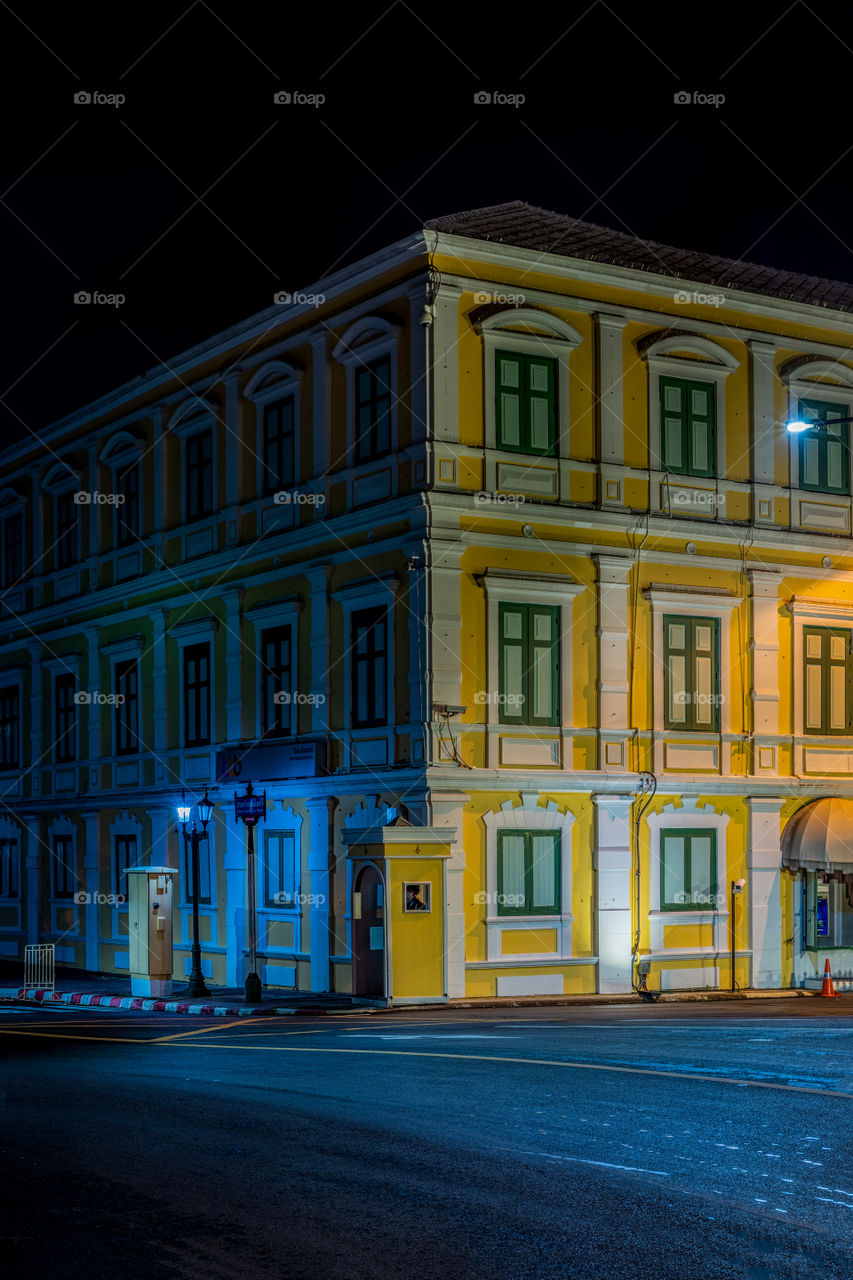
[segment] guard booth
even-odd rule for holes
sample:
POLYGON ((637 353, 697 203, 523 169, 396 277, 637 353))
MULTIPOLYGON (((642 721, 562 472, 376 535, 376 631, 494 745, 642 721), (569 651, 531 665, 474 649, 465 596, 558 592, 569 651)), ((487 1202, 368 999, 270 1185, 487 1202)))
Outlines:
POLYGON ((447 999, 446 952, 446 868, 455 831, 412 826, 399 817, 389 825, 367 829, 350 829, 343 832, 351 865, 352 900, 351 904, 353 984, 352 995, 389 1005, 398 1002, 440 1002, 447 999))
POLYGON ((131 995, 136 996, 167 996, 172 994, 173 950, 172 910, 177 872, 171 867, 137 867, 127 869, 127 877, 129 904, 129 956, 131 979, 131 995))

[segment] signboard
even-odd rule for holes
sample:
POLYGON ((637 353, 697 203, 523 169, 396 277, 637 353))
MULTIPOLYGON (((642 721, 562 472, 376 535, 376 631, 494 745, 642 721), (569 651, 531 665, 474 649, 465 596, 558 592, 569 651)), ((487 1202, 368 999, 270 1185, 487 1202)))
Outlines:
POLYGON ((217 781, 221 783, 234 782, 250 778, 255 781, 282 780, 317 776, 320 771, 322 756, 320 742, 252 746, 231 748, 217 752, 217 781))

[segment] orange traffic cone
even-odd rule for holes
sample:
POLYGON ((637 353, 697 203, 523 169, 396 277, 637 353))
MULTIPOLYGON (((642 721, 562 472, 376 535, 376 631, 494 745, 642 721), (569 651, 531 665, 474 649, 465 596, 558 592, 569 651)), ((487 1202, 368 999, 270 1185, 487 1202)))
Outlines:
POLYGON ((830 961, 828 958, 825 963, 825 967, 820 997, 836 998, 831 972, 830 961))

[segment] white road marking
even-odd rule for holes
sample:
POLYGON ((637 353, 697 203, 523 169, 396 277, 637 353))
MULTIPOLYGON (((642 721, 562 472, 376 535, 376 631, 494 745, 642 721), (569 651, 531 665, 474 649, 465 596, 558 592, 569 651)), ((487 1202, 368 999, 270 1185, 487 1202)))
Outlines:
POLYGON ((347 1038, 369 1038, 385 1040, 410 1040, 427 1039, 450 1040, 480 1040, 517 1039, 517 1037, 509 1036, 470 1034, 461 1034, 461 1035, 441 1033, 395 1034, 347 1032, 347 1038))
POLYGON ((817 1201, 830 1203, 853 1209, 853 1204, 842 1201, 833 1200, 826 1197, 814 1197, 817 1201))
POLYGON ((528 1151, 523 1151, 518 1154, 533 1155, 551 1159, 619 1170, 624 1171, 638 1172, 655 1176, 670 1176, 669 1171, 657 1171, 605 1162, 540 1152, 528 1151))

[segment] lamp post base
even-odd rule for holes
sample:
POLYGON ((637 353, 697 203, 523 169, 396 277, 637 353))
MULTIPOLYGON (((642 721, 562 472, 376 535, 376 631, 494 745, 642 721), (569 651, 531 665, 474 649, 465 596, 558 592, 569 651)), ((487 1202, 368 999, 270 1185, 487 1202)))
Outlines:
POLYGON ((191 974, 188 981, 185 993, 189 997, 194 998, 209 997, 210 993, 201 974, 195 976, 191 974))
POLYGON ((244 998, 247 1005, 260 1003, 262 990, 260 978, 256 973, 252 972, 247 975, 245 982, 245 993, 244 998))

